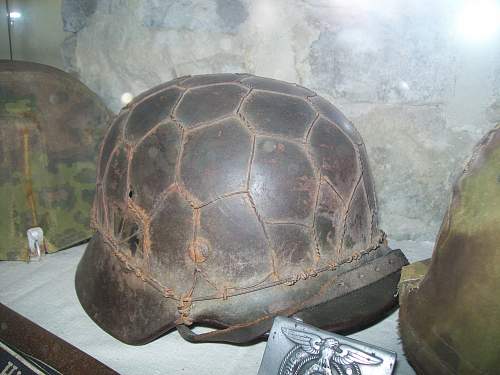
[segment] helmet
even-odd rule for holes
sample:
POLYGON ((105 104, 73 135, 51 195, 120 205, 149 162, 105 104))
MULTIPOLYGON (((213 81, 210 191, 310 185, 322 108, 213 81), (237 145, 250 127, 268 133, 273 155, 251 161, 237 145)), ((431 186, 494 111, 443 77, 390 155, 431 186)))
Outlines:
POLYGON ((135 344, 145 343, 176 326, 185 338, 192 341, 246 342, 269 330, 275 315, 295 315, 309 323, 334 329, 350 329, 372 320, 395 304, 394 294, 401 266, 407 262, 401 252, 386 247, 383 233, 378 229, 375 194, 362 139, 351 123, 330 103, 306 88, 280 81, 248 75, 216 74, 180 78, 159 86, 139 96, 121 111, 108 130, 101 149, 94 214, 95 234, 77 268, 76 291, 85 311, 104 329, 122 341, 135 344), (193 323, 205 324, 224 329, 197 336, 187 327, 193 323))
POLYGON ((2 216, 0 223, 0 260, 27 260, 29 252, 26 232, 29 228, 40 227, 45 233, 45 241, 40 244, 42 249, 50 252, 65 248, 89 238, 91 234, 89 221, 95 186, 95 160, 99 143, 111 114, 95 94, 73 77, 57 69, 35 63, 0 60, 0 205, 2 216))
POLYGON ((400 329, 405 351, 411 363, 419 374, 497 374, 500 363, 499 349, 500 345, 500 300, 498 296, 500 283, 500 124, 485 135, 475 148, 472 155, 463 172, 454 185, 452 199, 439 232, 431 261, 413 263, 403 269, 400 285, 400 329))

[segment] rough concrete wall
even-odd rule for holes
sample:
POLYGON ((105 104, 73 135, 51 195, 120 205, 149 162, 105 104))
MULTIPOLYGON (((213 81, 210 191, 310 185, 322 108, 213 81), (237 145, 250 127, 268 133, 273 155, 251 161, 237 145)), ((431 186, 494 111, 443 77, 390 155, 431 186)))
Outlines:
POLYGON ((395 239, 434 239, 449 200, 451 183, 477 140, 500 119, 500 50, 498 39, 473 44, 465 41, 453 30, 460 2, 449 0, 384 0, 379 2, 360 0, 103 0, 65 1, 62 14, 67 30, 73 33, 63 47, 68 70, 75 72, 116 111, 121 107, 120 96, 127 91, 135 95, 148 88, 181 75, 223 72, 248 72, 298 83, 316 91, 336 104, 354 123, 361 133, 367 146, 378 195, 382 228, 395 239))

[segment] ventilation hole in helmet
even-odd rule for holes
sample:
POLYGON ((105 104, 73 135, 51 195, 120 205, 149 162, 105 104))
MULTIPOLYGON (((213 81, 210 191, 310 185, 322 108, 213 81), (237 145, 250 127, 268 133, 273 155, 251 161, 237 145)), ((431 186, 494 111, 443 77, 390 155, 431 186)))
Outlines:
POLYGON ((135 256, 140 240, 137 234, 135 234, 131 237, 130 238, 128 242, 132 256, 136 257, 135 256))

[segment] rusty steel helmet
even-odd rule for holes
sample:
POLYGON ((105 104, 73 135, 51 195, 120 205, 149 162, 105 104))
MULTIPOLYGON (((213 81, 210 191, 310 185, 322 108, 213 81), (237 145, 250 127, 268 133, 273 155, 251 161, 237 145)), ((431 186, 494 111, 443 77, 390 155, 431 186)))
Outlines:
POLYGON ((401 251, 388 249, 383 232, 378 229, 375 193, 363 141, 353 125, 330 103, 306 88, 276 80, 241 74, 215 74, 180 78, 156 87, 139 96, 121 111, 110 127, 101 148, 93 222, 96 232, 78 266, 76 277, 76 290, 83 307, 96 323, 113 336, 127 343, 143 344, 176 327, 184 338, 191 341, 247 342, 266 333, 276 315, 295 316, 319 327, 345 331, 372 322, 394 306, 396 288, 401 267, 407 262, 401 251), (197 335, 188 327, 194 323, 220 329, 197 335))
POLYGON ((0 260, 28 260, 30 253, 27 232, 36 229, 35 234, 44 233, 44 237, 38 236, 39 242, 38 252, 50 252, 66 248, 91 237, 90 214, 95 190, 96 158, 99 146, 111 114, 99 98, 84 85, 69 74, 49 66, 28 62, 0 60, 0 211, 2 215, 0 222, 0 260))

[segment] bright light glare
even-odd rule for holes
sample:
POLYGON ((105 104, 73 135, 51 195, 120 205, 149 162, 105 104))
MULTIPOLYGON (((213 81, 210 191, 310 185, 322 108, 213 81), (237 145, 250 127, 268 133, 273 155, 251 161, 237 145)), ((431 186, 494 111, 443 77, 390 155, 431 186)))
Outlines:
POLYGON ((12 11, 14 12, 10 12, 10 14, 9 14, 11 19, 17 19, 21 18, 21 13, 16 11, 12 11))
POLYGON ((127 104, 132 101, 133 97, 132 93, 126 92, 121 95, 121 100, 122 104, 126 105, 127 104))
POLYGON ((256 25, 261 28, 268 28, 276 23, 278 15, 275 5, 268 1, 263 0, 254 4, 254 16, 256 20, 256 25))
POLYGON ((457 27, 460 34, 467 40, 476 41, 486 40, 492 37, 497 32, 500 22, 500 6, 497 0, 467 0, 464 3, 457 20, 457 27))

